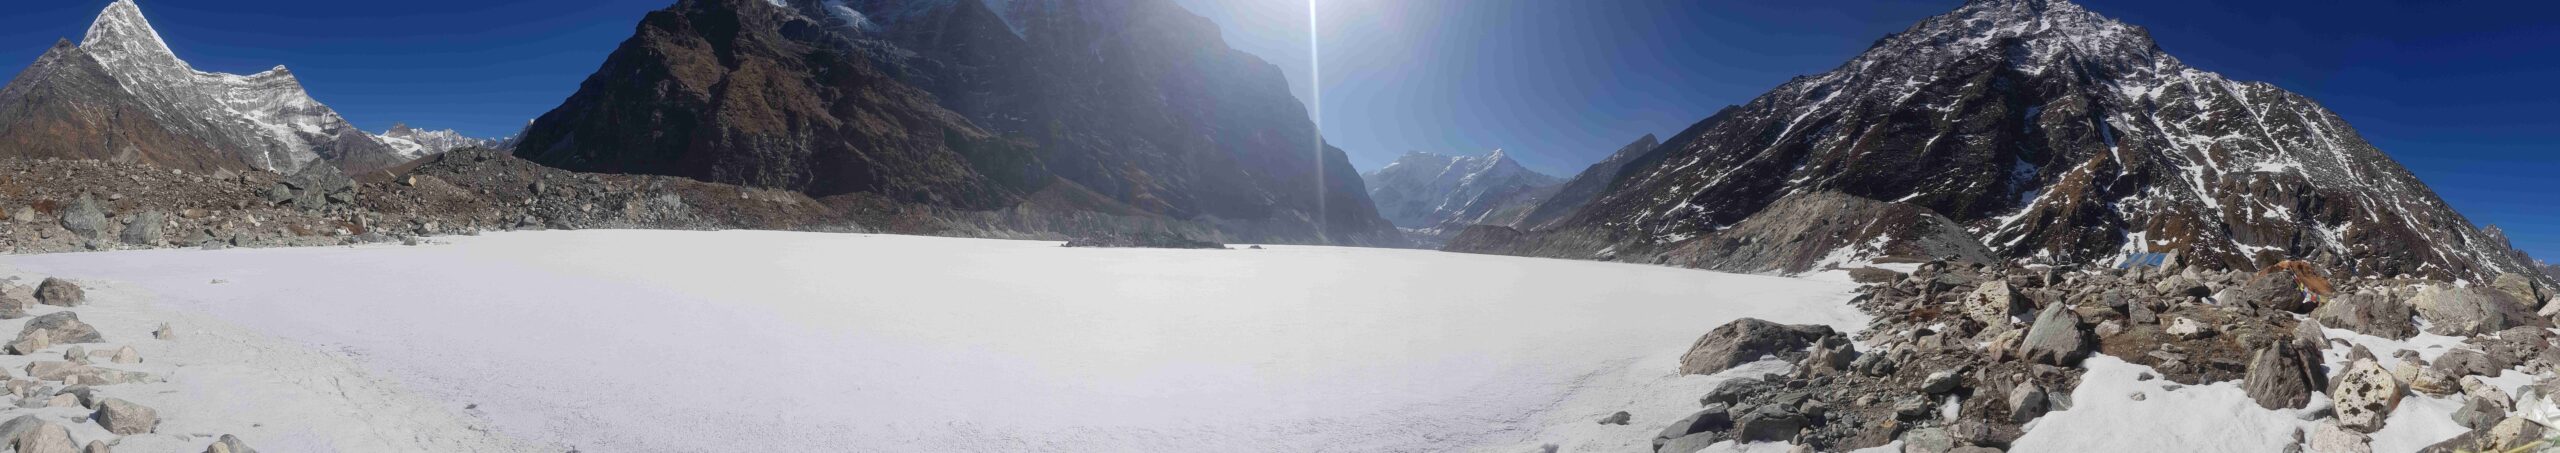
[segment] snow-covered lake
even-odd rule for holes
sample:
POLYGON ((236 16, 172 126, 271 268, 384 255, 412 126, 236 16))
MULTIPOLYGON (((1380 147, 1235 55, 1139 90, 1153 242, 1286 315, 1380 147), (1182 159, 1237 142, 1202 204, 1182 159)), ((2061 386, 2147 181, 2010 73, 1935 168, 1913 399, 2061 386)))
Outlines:
MULTIPOLYGON (((176 250, 14 257, 8 263, 28 271, 93 280, 159 308, 194 313, 340 357, 518 439, 587 451, 1527 451, 1551 443, 1570 451, 1639 451, 1664 422, 1687 414, 1718 378, 1675 376, 1677 357, 1704 332, 1740 316, 1859 329, 1867 319, 1845 304, 1853 287, 1845 283, 1722 274, 1647 266, 1396 250, 1308 247, 1215 251, 1065 249, 1048 242, 774 232, 583 231, 511 233, 440 239, 437 245, 208 251, 176 250), (1635 413, 1629 427, 1593 423, 1619 409, 1635 413)), ((257 400, 223 405, 255 411, 257 400)))

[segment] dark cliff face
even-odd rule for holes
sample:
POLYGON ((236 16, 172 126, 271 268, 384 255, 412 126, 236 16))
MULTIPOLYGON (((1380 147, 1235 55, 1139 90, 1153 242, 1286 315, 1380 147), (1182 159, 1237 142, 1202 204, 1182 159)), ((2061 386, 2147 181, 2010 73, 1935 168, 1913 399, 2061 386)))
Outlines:
POLYGON ((1339 149, 1322 145, 1308 111, 1291 93, 1278 67, 1226 46, 1215 24, 1165 0, 858 0, 839 2, 803 1, 794 3, 814 17, 832 17, 840 28, 900 50, 883 60, 898 67, 901 79, 935 92, 940 103, 993 132, 1035 143, 1045 164, 1060 177, 1146 212, 1214 223, 1245 238, 1298 242, 1389 245, 1401 242, 1393 227, 1378 215, 1359 176, 1339 149), (861 24, 828 9, 836 5, 859 13, 861 24))
POLYGON ((817 196, 871 194, 906 203, 970 210, 1003 209, 1048 199, 1035 193, 1099 194, 1103 205, 1080 201, 1073 209, 1152 216, 1215 226, 1231 242, 1282 242, 1393 245, 1401 241, 1370 205, 1359 180, 1339 149, 1320 147, 1305 108, 1291 98, 1277 68, 1223 46, 1214 25, 1165 1, 1095 1, 1058 8, 1027 4, 1000 12, 979 1, 802 0, 780 5, 764 0, 689 0, 649 16, 634 36, 565 105, 537 120, 518 143, 517 154, 539 162, 580 171, 659 174, 802 191, 817 196))
POLYGON ((568 101, 532 123, 517 146, 516 154, 539 163, 578 171, 682 176, 708 181, 797 190, 815 196, 870 192, 899 201, 984 209, 1009 205, 1045 179, 1045 173, 1026 149, 981 131, 934 103, 931 95, 890 78, 848 41, 807 18, 759 0, 685 0, 672 8, 648 14, 637 30, 568 101))
POLYGON ((2308 259, 2348 274, 2482 279, 2530 269, 2499 241, 2491 240, 2333 113, 2302 97, 2262 83, 2240 82, 2187 66, 2154 45, 2145 32, 2060 0, 1980 0, 1880 41, 1874 48, 1832 72, 1795 79, 1745 105, 1730 109, 1619 171, 1606 194, 1549 228, 1604 232, 1608 244, 1660 249, 1742 222, 1788 194, 1826 191, 1923 207, 1956 221, 2003 258, 2108 264, 2129 252, 2185 252, 2190 262, 2249 269, 2287 258, 2308 259))

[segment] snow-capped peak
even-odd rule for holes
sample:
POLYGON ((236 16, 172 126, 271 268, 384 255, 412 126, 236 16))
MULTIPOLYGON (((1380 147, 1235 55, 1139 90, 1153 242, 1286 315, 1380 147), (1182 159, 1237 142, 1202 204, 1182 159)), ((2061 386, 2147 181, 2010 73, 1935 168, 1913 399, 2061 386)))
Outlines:
POLYGON ((119 0, 106 8, 95 20, 83 39, 81 47, 110 68, 128 62, 141 65, 186 67, 185 63, 178 58, 132 0, 119 0))

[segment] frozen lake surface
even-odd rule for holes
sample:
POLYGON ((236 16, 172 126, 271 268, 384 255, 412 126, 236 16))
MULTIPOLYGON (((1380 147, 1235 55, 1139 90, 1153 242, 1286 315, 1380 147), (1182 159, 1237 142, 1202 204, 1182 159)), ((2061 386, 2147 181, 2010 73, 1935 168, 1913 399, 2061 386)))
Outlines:
MULTIPOLYGON (((592 451, 1529 451, 1550 443, 1570 451, 1641 451, 1662 424, 1695 410, 1695 399, 1723 377, 1675 376, 1677 358, 1700 334, 1741 316, 1859 330, 1867 319, 1848 306, 1851 284, 1632 265, 1398 250, 1278 246, 1265 250, 1068 249, 1046 242, 778 232, 579 231, 510 233, 440 239, 434 245, 208 251, 172 250, 13 257, 10 264, 27 271, 99 281, 159 309, 198 314, 345 358, 383 380, 486 422, 499 434, 538 444, 592 451), (1593 421, 1622 409, 1636 415, 1632 426, 1600 425, 1593 421)), ((1762 363, 1747 371, 1784 371, 1762 363)))

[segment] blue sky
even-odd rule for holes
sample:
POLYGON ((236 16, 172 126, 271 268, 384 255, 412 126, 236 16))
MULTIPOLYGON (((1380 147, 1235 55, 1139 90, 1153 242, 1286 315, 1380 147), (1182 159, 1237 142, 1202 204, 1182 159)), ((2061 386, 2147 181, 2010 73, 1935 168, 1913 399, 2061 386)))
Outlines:
MULTIPOLYGON (((1409 150, 1479 154, 1500 147, 1538 170, 1566 176, 1642 134, 1670 134, 1725 105, 1743 102, 1793 76, 1827 71, 1888 33, 1957 6, 1960 1, 1814 0, 1318 0, 1323 2, 1324 110, 1328 136, 1364 169, 1373 169, 1409 150)), ((2083 6, 2150 28, 2164 47, 2193 65, 2242 79, 2268 81, 2322 101, 2423 178, 2476 222, 2505 226, 2519 245, 2540 256, 2560 257, 2560 212, 2549 199, 2560 195, 2560 90, 2560 4, 2524 1, 2302 0, 2084 0, 2083 6)), ((566 97, 632 29, 641 16, 674 0, 449 0, 433 2, 359 2, 304 0, 140 0, 146 12, 182 57, 204 69, 247 74, 281 64, 292 67, 314 94, 366 129, 380 130, 397 121, 485 136, 507 136, 566 97)), ((1176 0, 1224 25, 1229 43, 1282 66, 1302 99, 1310 99, 1306 0, 1176 0)), ((20 2, 0 22, 0 65, 20 69, 57 38, 77 39, 107 0, 20 2)))

